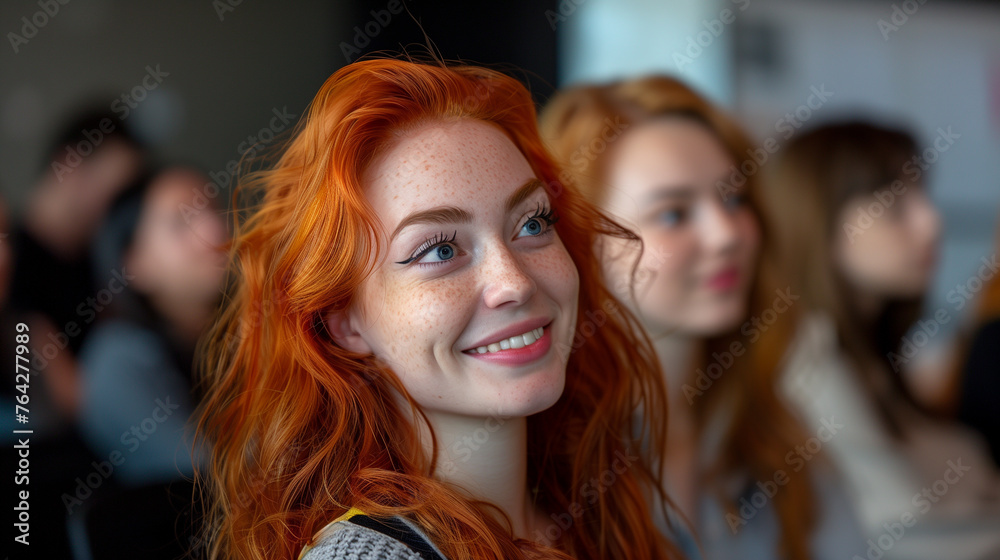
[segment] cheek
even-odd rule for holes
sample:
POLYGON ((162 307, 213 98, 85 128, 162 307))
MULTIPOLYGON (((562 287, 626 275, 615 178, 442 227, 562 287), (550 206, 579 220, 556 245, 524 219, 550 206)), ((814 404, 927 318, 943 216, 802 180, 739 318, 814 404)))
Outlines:
POLYGON ((378 316, 373 326, 378 332, 379 346, 387 354, 400 359, 424 359, 437 343, 454 341, 461 334, 465 319, 475 303, 474 283, 458 278, 426 282, 408 281, 395 283, 386 281, 375 289, 367 291, 367 308, 378 316))
POLYGON ((655 282, 660 291, 678 291, 689 285, 692 279, 690 272, 696 268, 698 253, 698 243, 692 234, 688 231, 663 231, 650 234, 643 234, 645 248, 637 276, 637 280, 655 282))
POLYGON ((894 270, 898 268, 902 248, 898 243, 898 239, 891 228, 876 225, 855 238, 853 243, 846 240, 841 240, 838 252, 840 256, 840 265, 845 275, 860 281, 877 281, 892 275, 894 270))
POLYGON ((531 273, 539 287, 542 288, 552 296, 558 299, 563 306, 571 305, 575 306, 578 300, 579 284, 579 273, 571 257, 559 239, 548 250, 529 255, 525 259, 525 264, 530 267, 531 273))

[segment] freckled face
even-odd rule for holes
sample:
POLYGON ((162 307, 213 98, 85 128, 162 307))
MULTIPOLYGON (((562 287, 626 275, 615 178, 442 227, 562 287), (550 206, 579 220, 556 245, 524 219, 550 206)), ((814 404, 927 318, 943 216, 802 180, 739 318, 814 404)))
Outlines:
POLYGON ((557 350, 570 346, 576 321, 579 279, 576 267, 552 226, 556 219, 547 194, 524 157, 502 131, 495 126, 475 120, 426 123, 406 133, 368 169, 365 179, 366 195, 384 225, 388 248, 374 275, 362 287, 358 304, 351 312, 351 320, 374 355, 392 368, 424 411, 477 416, 525 416, 549 408, 560 396, 564 387, 567 353, 557 350))

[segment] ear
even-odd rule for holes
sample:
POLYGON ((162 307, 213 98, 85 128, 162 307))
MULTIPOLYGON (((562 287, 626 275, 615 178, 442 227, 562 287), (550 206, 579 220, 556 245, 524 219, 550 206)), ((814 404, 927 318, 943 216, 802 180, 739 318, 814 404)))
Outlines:
POLYGON ((326 325, 335 343, 343 348, 356 353, 363 354, 373 354, 372 350, 369 344, 363 338, 359 331, 355 328, 351 314, 347 309, 342 310, 337 310, 328 312, 325 319, 326 325))

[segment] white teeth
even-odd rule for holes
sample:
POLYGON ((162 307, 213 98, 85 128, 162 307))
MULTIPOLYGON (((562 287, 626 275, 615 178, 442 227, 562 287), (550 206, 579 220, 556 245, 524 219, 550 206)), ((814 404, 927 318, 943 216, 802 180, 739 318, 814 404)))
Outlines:
POLYGON ((523 338, 525 345, 529 345, 535 342, 537 338, 534 330, 523 335, 523 338))
POLYGON ((539 327, 521 335, 517 335, 501 341, 484 346, 476 347, 475 352, 481 354, 498 352, 502 350, 516 349, 521 348, 534 343, 544 334, 544 327, 539 327))

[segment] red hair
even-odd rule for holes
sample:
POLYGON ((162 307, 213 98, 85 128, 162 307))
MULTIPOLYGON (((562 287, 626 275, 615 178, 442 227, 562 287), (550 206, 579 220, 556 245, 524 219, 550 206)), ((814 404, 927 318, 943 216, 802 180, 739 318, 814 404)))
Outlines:
POLYGON ((237 221, 231 250, 234 286, 202 348, 202 373, 208 390, 199 415, 198 434, 215 447, 208 468, 197 479, 210 501, 206 527, 210 558, 292 559, 321 527, 353 506, 375 516, 406 514, 423 528, 451 560, 500 558, 665 559, 676 549, 654 526, 648 499, 659 487, 660 443, 641 451, 639 441, 663 442, 666 419, 665 390, 651 344, 632 315, 606 289, 591 245, 600 234, 634 237, 557 180, 558 172, 538 137, 533 99, 519 81, 498 72, 470 66, 447 67, 392 60, 369 60, 344 66, 324 83, 276 164, 242 179, 236 193, 257 196, 258 205, 237 221), (418 441, 419 422, 426 421, 394 373, 368 356, 352 353, 334 343, 322 323, 327 311, 348 307, 382 251, 376 234, 381 225, 363 195, 361 178, 367 166, 407 127, 423 119, 475 119, 498 125, 522 153, 545 186, 560 220, 555 227, 580 274, 579 321, 569 356, 564 394, 552 408, 528 418, 528 484, 536 491, 538 507, 551 514, 571 513, 572 525, 558 530, 550 547, 513 537, 510 525, 498 521, 484 505, 433 477, 434 457, 426 457, 418 441), (641 456, 624 474, 611 470, 617 455, 641 456), (597 493, 590 483, 615 472, 614 481, 597 493), (648 411, 639 430, 633 429, 635 407, 648 411), (398 406, 395 393, 405 395, 410 406, 398 406))
MULTIPOLYGON (((710 388, 689 397, 700 437, 714 419, 723 416, 727 418, 719 454, 702 474, 702 482, 735 516, 737 505, 735 498, 721 491, 727 476, 748 474, 757 480, 770 480, 778 470, 787 470, 786 452, 807 437, 801 425, 774 389, 781 372, 780 362, 790 343, 794 321, 786 316, 769 327, 750 345, 738 329, 708 338, 693 368, 704 368, 719 356, 728 354, 734 343, 746 347, 745 351, 710 388)), ((609 145, 599 143, 610 122, 623 129, 665 117, 690 119, 705 127, 720 143, 738 167, 754 147, 736 121, 680 81, 664 76, 650 76, 602 85, 584 85, 565 90, 556 95, 541 113, 541 132, 557 160, 564 166, 563 177, 579 186, 592 202, 600 204, 606 199, 609 145)), ((781 558, 801 560, 809 557, 809 537, 815 525, 815 495, 806 468, 791 474, 788 485, 773 498, 781 534, 779 545, 781 558)), ((768 224, 761 221, 761 193, 754 173, 742 176, 748 203, 760 223, 762 241, 746 317, 760 317, 771 305, 778 287, 777 264, 769 240, 768 224)), ((698 385, 692 371, 684 387, 698 385)), ((718 186, 720 193, 731 185, 718 186)))

